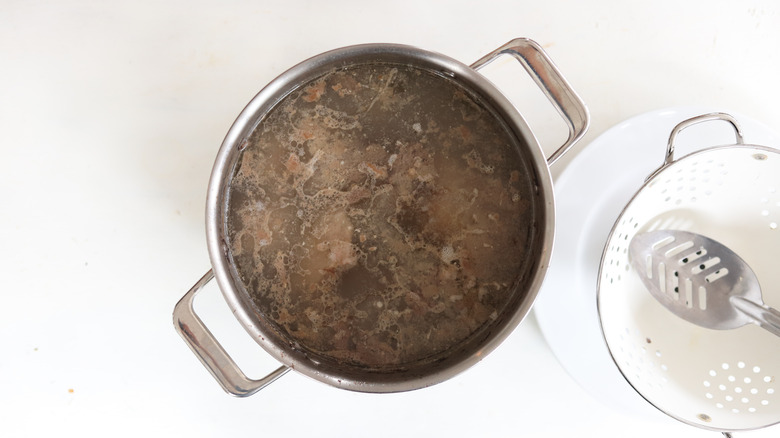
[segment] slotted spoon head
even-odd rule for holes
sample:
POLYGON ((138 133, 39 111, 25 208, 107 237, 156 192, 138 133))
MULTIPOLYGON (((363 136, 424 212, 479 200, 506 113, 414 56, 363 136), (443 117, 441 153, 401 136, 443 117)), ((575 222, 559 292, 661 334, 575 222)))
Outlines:
POLYGON ((735 253, 720 243, 699 234, 675 230, 661 230, 637 234, 630 242, 629 253, 631 263, 646 287, 659 302, 676 315, 690 322, 706 328, 723 330, 736 328, 754 322, 752 318, 737 309, 734 302, 747 300, 762 306, 761 290, 756 276, 747 264, 735 253))

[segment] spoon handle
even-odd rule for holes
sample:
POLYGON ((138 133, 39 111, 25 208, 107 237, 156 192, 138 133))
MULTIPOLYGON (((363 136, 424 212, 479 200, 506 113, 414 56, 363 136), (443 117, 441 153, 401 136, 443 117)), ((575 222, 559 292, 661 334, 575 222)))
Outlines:
POLYGON ((777 336, 780 337, 780 312, 770 307, 762 305, 748 299, 738 296, 732 296, 730 300, 737 310, 753 319, 758 325, 777 336))

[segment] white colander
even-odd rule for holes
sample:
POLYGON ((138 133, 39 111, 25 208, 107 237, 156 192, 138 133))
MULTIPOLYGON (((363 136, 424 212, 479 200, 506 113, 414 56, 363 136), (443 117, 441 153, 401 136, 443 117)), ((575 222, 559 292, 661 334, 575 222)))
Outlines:
POLYGON ((630 385, 652 405, 676 419, 698 427, 726 432, 756 429, 780 422, 780 338, 752 324, 734 330, 715 330, 699 327, 676 316, 655 300, 645 287, 629 261, 628 248, 633 236, 640 232, 667 229, 690 231, 705 235, 726 245, 746 261, 759 278, 765 303, 776 308, 780 305, 780 151, 771 148, 744 144, 737 121, 724 113, 712 113, 685 120, 672 130, 664 164, 649 177, 618 218, 607 241, 600 266, 597 303, 602 331, 613 360, 630 385), (673 158, 676 135, 688 126, 710 120, 730 122, 736 133, 736 144, 707 148, 678 159, 673 158))

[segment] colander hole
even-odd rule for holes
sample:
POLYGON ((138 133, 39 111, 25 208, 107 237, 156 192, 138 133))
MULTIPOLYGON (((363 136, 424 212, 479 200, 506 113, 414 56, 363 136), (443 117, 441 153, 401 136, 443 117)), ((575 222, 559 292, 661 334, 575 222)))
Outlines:
POLYGON ((663 364, 659 367, 664 371, 668 371, 668 367, 664 364, 663 364))
POLYGON ((727 380, 730 382, 735 382, 736 380, 735 376, 731 375, 729 376, 728 376, 727 380))
POLYGON ((776 229, 777 229, 778 226, 776 222, 772 222, 769 224, 769 228, 773 230, 776 229))
POLYGON ((738 410, 740 409, 735 408, 734 407, 731 411, 736 414, 737 413, 741 412, 738 410))
POLYGON ((761 403, 761 405, 765 406, 769 405, 769 401, 767 400, 762 400, 761 403))
POLYGON ((761 369, 760 368, 759 366, 754 366, 753 369, 752 369, 754 373, 759 373, 761 369))
POLYGON ((725 406, 724 405, 720 403, 716 403, 716 405, 715 406, 720 409, 721 409, 725 406))
POLYGON ((655 354, 657 357, 661 357, 661 353, 658 349, 655 353, 655 354))
POLYGON ((726 397, 725 395, 725 400, 729 402, 733 401, 733 397, 729 395, 727 395, 726 397))
POLYGON ((742 399, 741 397, 741 402, 747 404, 749 401, 749 399, 745 397, 743 397, 742 399))
POLYGON ((713 377, 717 376, 717 372, 714 370, 710 370, 709 373, 709 375, 713 377))
POLYGON ((724 370, 728 370, 729 368, 729 364, 727 363, 723 363, 721 366, 722 369, 724 370))
POLYGON ((726 390, 726 386, 722 384, 721 384, 718 386, 719 390, 724 391, 726 390))
POLYGON ((711 385, 711 383, 710 382, 705 380, 703 383, 704 386, 706 387, 710 387, 711 385))
POLYGON ((714 397, 713 394, 709 393, 706 393, 705 396, 706 398, 711 399, 714 397))
POLYGON ((770 215, 768 210, 762 210, 761 213, 761 215, 765 217, 770 215))
POLYGON ((768 376, 765 376, 763 380, 764 382, 769 383, 772 381, 772 377, 768 376))
POLYGON ((752 379, 750 377, 746 377, 743 379, 744 383, 748 384, 752 382, 752 379))
POLYGON ((759 161, 763 161, 767 159, 768 158, 767 155, 758 153, 753 155, 753 158, 759 161))
POLYGON ((772 388, 768 388, 766 391, 766 393, 770 395, 774 394, 775 390, 772 388))
POLYGON ((741 369, 745 368, 745 363, 741 361, 740 361, 738 362, 737 363, 737 367, 741 369))
POLYGON ((758 392, 759 392, 757 388, 751 388, 750 393, 754 395, 758 394, 758 392))
POLYGON ((754 413, 756 412, 756 408, 752 407, 749 407, 748 410, 749 412, 754 413))
POLYGON ((742 393, 743 389, 740 387, 735 387, 734 392, 740 394, 738 393, 742 393))
POLYGON ((702 421, 706 422, 710 422, 711 421, 711 417, 706 414, 698 414, 697 417, 702 421))

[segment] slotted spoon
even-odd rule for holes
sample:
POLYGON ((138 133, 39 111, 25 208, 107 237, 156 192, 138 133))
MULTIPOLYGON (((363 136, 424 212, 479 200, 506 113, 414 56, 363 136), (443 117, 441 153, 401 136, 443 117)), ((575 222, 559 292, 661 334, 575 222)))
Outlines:
POLYGON ((764 304, 758 279, 746 262, 726 246, 705 236, 691 232, 675 230, 660 230, 638 234, 630 241, 629 254, 631 263, 654 298, 680 318, 703 327, 721 330, 732 329, 753 323, 780 337, 780 312, 764 304))

